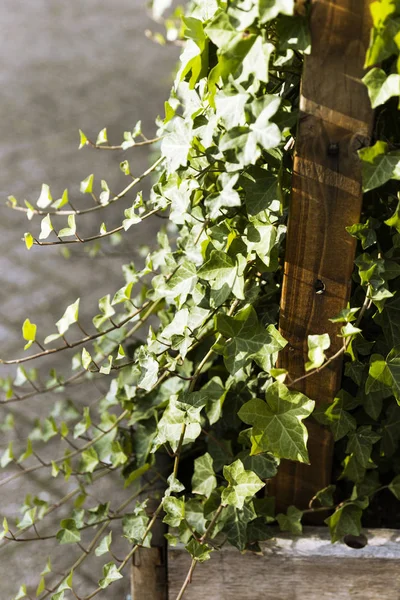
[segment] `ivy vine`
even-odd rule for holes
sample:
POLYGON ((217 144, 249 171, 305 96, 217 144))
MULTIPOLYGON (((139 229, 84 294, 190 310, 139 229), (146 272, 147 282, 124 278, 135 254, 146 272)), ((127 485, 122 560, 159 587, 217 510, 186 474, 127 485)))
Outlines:
MULTIPOLYGON (((49 186, 44 184, 36 204, 9 196, 9 208, 26 213, 30 231, 23 236, 28 250, 33 246, 91 244, 122 233, 131 236, 144 220, 158 214, 169 220, 139 269, 132 263, 122 266, 125 279, 121 288, 101 298, 89 332, 79 320, 80 299, 67 307, 50 335, 43 337, 28 315, 21 328, 25 352, 16 358, 2 358, 1 363, 16 366, 15 376, 2 378, 3 405, 30 401, 41 394, 54 394, 57 402, 47 418, 38 417, 25 445, 18 438, 11 440, 0 458, 1 468, 13 468, 0 486, 40 469, 54 478, 77 484, 56 504, 32 494, 24 500, 19 519, 3 521, 2 544, 48 539, 82 548, 66 573, 54 574, 50 558, 39 576, 36 592, 22 583, 13 600, 28 598, 59 600, 69 597, 90 600, 122 576, 137 548, 150 545, 153 527, 160 515, 169 527, 168 543, 183 543, 193 560, 177 600, 182 598, 195 567, 226 542, 241 550, 258 550, 260 542, 274 536, 274 526, 300 535, 304 513, 324 510, 334 543, 347 534, 360 534, 363 513, 372 516, 376 497, 383 493, 400 500, 400 263, 400 138, 398 112, 400 89, 400 2, 377 0, 371 4, 373 25, 364 81, 377 115, 372 146, 360 150, 365 196, 362 220, 347 231, 359 240, 350 305, 332 318, 342 323, 343 348, 335 355, 329 355, 329 335, 309 335, 309 355, 304 378, 322 369, 341 354, 345 357, 342 388, 332 403, 314 410, 314 401, 293 389, 290 373, 276 367, 278 353, 287 344, 277 329, 284 246, 303 59, 310 50, 307 3, 291 0, 191 0, 185 12, 179 8, 164 20, 167 35, 151 34, 157 42, 183 45, 179 66, 163 119, 158 118, 156 134, 148 140, 138 123, 117 146, 109 143, 106 128, 93 141, 81 130, 80 147, 128 152, 120 167, 130 183, 114 194, 104 180, 97 182, 91 174, 81 183, 80 192, 94 203, 87 209, 65 191, 60 199, 53 199, 49 186), (305 511, 293 506, 284 514, 275 512, 273 498, 259 493, 277 472, 280 459, 308 462, 306 418, 311 417, 330 428, 336 441, 336 483, 318 492, 305 511), (103 378, 109 382, 109 391, 93 406, 77 406, 68 401, 68 387, 103 378), (115 507, 111 494, 94 506, 90 490, 97 480, 117 471, 127 492, 123 504, 115 507), (110 230, 105 223, 89 235, 81 234, 81 220, 89 213, 100 213, 112 203, 121 214, 120 226, 110 230), (73 578, 89 554, 102 558, 97 589, 78 591, 73 578), (46 378, 24 364, 60 352, 65 353, 67 376, 52 368, 46 378), (134 175, 130 154, 140 145, 156 146, 157 158, 141 176, 134 175), (110 526, 117 520, 128 547, 124 558, 115 557, 110 526), (166 488, 153 512, 139 499, 162 479, 166 488), (62 509, 63 517, 56 532, 41 534, 47 516, 62 509), (50 461, 40 457, 40 446, 57 440, 61 452, 50 461), (139 189, 144 178, 152 178, 151 194, 146 198, 139 189)), ((12 436, 15 425, 11 411, 0 426, 5 435, 12 436)), ((154 14, 160 19, 170 5, 169 0, 154 0, 154 14)))

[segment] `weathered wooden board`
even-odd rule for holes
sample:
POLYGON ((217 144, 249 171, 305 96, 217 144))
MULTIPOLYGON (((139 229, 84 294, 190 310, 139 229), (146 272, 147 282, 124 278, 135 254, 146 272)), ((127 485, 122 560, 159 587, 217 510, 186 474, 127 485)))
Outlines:
MULTIPOLYGON (((362 201, 361 172, 356 150, 367 143, 372 129, 373 115, 365 86, 361 82, 364 59, 370 32, 369 0, 313 0, 311 16, 312 53, 306 58, 301 89, 300 112, 295 154, 281 305, 280 330, 289 343, 281 354, 280 366, 288 369, 292 381, 305 374, 304 365, 307 359, 307 335, 329 333, 331 337, 330 356, 338 351, 343 341, 337 337, 339 325, 330 323, 329 318, 336 316, 349 299, 356 241, 346 232, 346 227, 359 222, 362 201)), ((330 479, 332 443, 329 433, 320 426, 310 424, 309 448, 311 466, 284 462, 270 492, 276 494, 278 507, 282 509, 291 504, 304 508, 315 492, 328 484, 330 479)), ((332 401, 340 385, 342 360, 337 359, 319 373, 297 383, 293 387, 318 402, 332 401)))
MULTIPOLYGON (((282 534, 263 545, 263 556, 249 554, 242 555, 234 549, 228 547, 218 552, 214 552, 210 560, 198 566, 194 573, 192 581, 185 594, 185 600, 356 600, 400 600, 400 530, 372 530, 364 532, 368 539, 368 545, 356 551, 343 544, 330 544, 328 530, 320 528, 306 528, 303 536, 297 538, 282 534)), ((175 600, 190 565, 190 558, 185 550, 171 548, 168 555, 169 571, 169 600, 175 600)))

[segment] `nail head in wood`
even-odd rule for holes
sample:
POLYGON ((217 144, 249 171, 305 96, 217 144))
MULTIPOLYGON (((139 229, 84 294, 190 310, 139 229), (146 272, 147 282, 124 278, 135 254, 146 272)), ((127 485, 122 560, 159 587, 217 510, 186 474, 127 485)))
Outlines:
POLYGON ((315 282, 314 287, 316 294, 320 294, 319 295, 324 293, 326 288, 324 283, 321 279, 317 279, 315 282))
POLYGON ((330 156, 337 156, 339 153, 339 144, 337 143, 331 143, 328 145, 327 154, 330 156))

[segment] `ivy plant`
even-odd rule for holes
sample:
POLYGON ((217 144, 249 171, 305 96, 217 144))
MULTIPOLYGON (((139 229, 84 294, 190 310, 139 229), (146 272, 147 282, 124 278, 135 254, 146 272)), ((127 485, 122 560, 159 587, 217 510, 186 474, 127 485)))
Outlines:
MULTIPOLYGON (((4 446, 0 464, 11 473, 0 481, 1 486, 41 469, 54 479, 77 482, 60 501, 52 502, 42 494, 26 496, 19 518, 3 520, 2 543, 54 539, 55 544, 86 546, 64 574, 54 573, 50 559, 38 577, 36 592, 22 583, 14 598, 91 599, 121 578, 138 547, 148 547, 159 515, 168 527, 168 543, 182 542, 193 559, 190 572, 226 542, 241 550, 258 550, 260 542, 273 536, 274 526, 301 535, 303 514, 323 510, 334 542, 359 531, 380 493, 397 501, 400 497, 400 301, 397 295, 400 285, 400 136, 398 115, 400 34, 400 2, 378 0, 372 3, 373 28, 365 65, 369 69, 364 80, 377 115, 372 146, 360 150, 365 194, 362 220, 347 229, 358 241, 350 305, 332 318, 342 323, 344 367, 342 388, 332 403, 315 409, 313 400, 294 390, 290 373, 276 367, 278 354, 286 343, 278 328, 284 246, 303 59, 311 50, 307 3, 293 0, 195 0, 165 17, 170 0, 153 0, 154 16, 165 23, 167 34, 149 34, 156 42, 183 45, 182 54, 164 116, 157 119, 155 136, 147 138, 138 122, 117 145, 110 144, 106 127, 93 139, 80 130, 80 148, 125 150, 127 158, 119 166, 129 181, 122 191, 111 191, 106 181, 89 174, 79 185, 85 202, 70 197, 67 189, 58 200, 44 183, 36 203, 8 198, 10 208, 27 214, 29 231, 23 236, 27 248, 57 245, 72 249, 87 244, 95 254, 97 244, 132 235, 142 222, 157 215, 168 219, 139 267, 131 262, 122 266, 121 287, 100 298, 90 331, 81 324, 79 311, 85 295, 63 310, 51 333, 43 336, 30 313, 22 325, 22 354, 16 358, 2 357, 1 363, 16 366, 15 375, 1 379, 5 407, 50 393, 55 399, 49 416, 38 416, 26 443, 14 439, 4 446), (265 495, 265 484, 276 475, 281 458, 308 463, 306 418, 312 418, 330 428, 336 442, 336 481, 316 494, 305 511, 291 505, 286 514, 275 512, 273 498, 265 495), (74 404, 67 399, 70 386, 103 379, 109 390, 94 404, 74 404), (121 506, 115 506, 111 491, 96 504, 90 490, 97 480, 115 472, 126 497, 121 506), (92 552, 99 559, 98 587, 83 591, 73 583, 82 564, 92 552), (112 203, 121 225, 110 229, 104 221, 89 235, 81 233, 85 214, 100 213, 112 203), (137 146, 154 146, 154 161, 142 175, 134 175, 131 156, 137 146), (47 377, 28 367, 31 360, 65 354, 63 373, 52 367, 47 377), (58 530, 43 535, 48 516, 62 508, 58 530), (40 456, 42 445, 57 441, 60 451, 50 461, 40 456), (116 535, 127 540, 123 559, 112 551, 116 535), (155 492, 156 508, 142 497, 163 480, 163 493, 155 492), (145 178, 152 180, 150 195, 140 189, 145 178)), ((309 357, 303 368, 308 378, 338 356, 331 356, 328 334, 309 336, 309 357)), ((15 424, 10 411, 0 427, 11 438, 15 424)), ((182 596, 191 577, 187 577, 178 598, 182 596)))

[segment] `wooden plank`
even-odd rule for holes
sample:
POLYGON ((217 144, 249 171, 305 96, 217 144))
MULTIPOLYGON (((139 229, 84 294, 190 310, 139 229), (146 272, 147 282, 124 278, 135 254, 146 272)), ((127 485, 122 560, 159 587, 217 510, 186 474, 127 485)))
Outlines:
MULTIPOLYGON (((346 305, 349 299, 356 241, 346 232, 345 227, 359 222, 362 202, 361 173, 357 150, 368 143, 372 127, 373 115, 365 86, 361 82, 365 54, 368 44, 370 28, 369 0, 312 0, 311 16, 312 53, 305 61, 301 90, 300 111, 294 165, 281 305, 280 330, 289 343, 281 355, 279 366, 288 369, 291 378, 296 379, 305 374, 304 365, 307 359, 307 335, 329 333, 331 337, 330 356, 338 351, 343 341, 337 337, 339 326, 330 322, 329 318, 337 315, 346 305)), ((269 492, 276 495, 278 508, 282 510, 291 504, 304 508, 317 490, 330 483, 333 441, 328 431, 313 422, 309 424, 309 449, 311 466, 283 461, 280 472, 271 485, 269 492)), ((342 361, 338 358, 322 371, 292 386, 318 402, 332 401, 340 385, 342 361)))
MULTIPOLYGON (((185 594, 185 600, 198 600, 202 598, 216 600, 328 600, 400 600, 400 572, 397 566, 400 556, 400 530, 371 530, 365 532, 369 544, 360 550, 354 550, 343 544, 331 544, 328 531, 321 528, 305 528, 305 533, 300 538, 282 534, 262 545, 263 556, 247 553, 243 555, 233 548, 226 548, 212 554, 212 558, 195 570, 192 581, 185 594)), ((169 569, 169 600, 175 600, 190 565, 190 556, 181 548, 171 548, 168 555, 169 569)))
POLYGON ((149 548, 141 548, 134 554, 133 561, 131 583, 132 593, 131 591, 132 600, 167 600, 166 560, 163 546, 156 546, 149 548))

